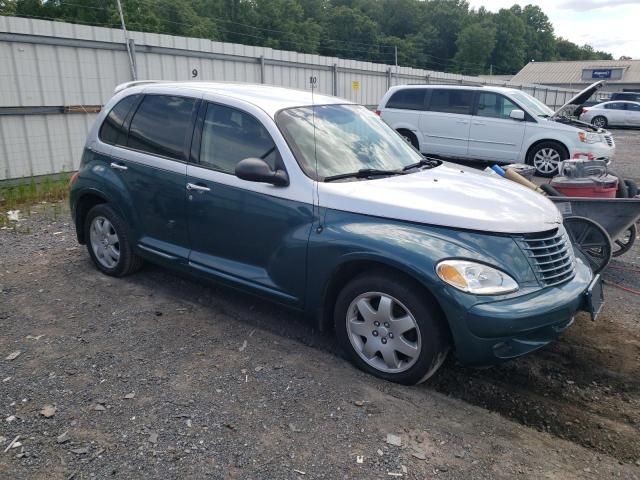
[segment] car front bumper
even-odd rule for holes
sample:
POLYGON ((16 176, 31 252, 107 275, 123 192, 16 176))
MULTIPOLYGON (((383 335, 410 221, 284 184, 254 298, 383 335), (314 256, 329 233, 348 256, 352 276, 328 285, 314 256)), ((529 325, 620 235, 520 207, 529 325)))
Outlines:
POLYGON ((604 160, 608 163, 612 161, 615 155, 615 143, 611 134, 606 132, 608 139, 606 142, 600 142, 592 144, 582 143, 576 145, 570 149, 570 159, 581 159, 604 160))
POLYGON ((572 280, 562 285, 548 288, 529 294, 498 301, 476 304, 467 310, 465 321, 458 324, 467 328, 455 328, 454 335, 457 358, 460 363, 469 366, 487 366, 527 354, 545 346, 554 341, 571 325, 577 312, 587 308, 586 292, 593 278, 591 270, 580 260, 576 261, 576 274, 572 280))

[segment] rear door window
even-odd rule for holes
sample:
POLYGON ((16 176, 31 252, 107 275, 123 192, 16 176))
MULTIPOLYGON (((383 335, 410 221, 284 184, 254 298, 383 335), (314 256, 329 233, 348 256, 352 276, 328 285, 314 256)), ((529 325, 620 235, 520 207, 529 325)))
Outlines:
POLYGON ((469 114, 471 113, 474 96, 474 90, 452 89, 433 89, 431 95, 429 110, 436 112, 463 114, 469 114))
POLYGON ((205 167, 231 174, 235 174, 235 168, 238 162, 247 158, 260 158, 266 161, 274 170, 279 167, 279 154, 272 138, 266 129, 255 117, 238 109, 216 104, 208 104, 204 120, 200 151, 200 164, 205 167))
POLYGON ((192 113, 196 100, 192 98, 164 95, 146 95, 133 117, 129 131, 128 147, 140 151, 173 159, 184 160, 184 153, 187 134, 191 132, 191 121, 192 113))
POLYGON ((389 108, 411 110, 425 110, 425 99, 426 89, 419 89, 413 88, 411 89, 403 89, 394 93, 387 103, 386 107, 389 108))
POLYGON ((99 136, 100 140, 111 145, 126 145, 126 132, 124 129, 124 122, 130 110, 137 102, 140 96, 138 95, 131 95, 122 99, 114 106, 105 119, 100 129, 99 136))
POLYGON ((625 110, 625 104, 620 102, 616 102, 618 103, 610 103, 606 105, 605 104, 605 109, 616 110, 625 110))

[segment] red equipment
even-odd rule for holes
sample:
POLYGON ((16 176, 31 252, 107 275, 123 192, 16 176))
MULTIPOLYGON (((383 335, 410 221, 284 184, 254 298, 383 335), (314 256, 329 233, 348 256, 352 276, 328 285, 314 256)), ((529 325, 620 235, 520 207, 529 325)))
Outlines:
POLYGON ((551 184, 557 191, 567 196, 573 197, 615 198, 618 187, 618 181, 617 177, 607 173, 606 162, 598 160, 568 160, 560 163, 560 175, 553 178, 551 184))

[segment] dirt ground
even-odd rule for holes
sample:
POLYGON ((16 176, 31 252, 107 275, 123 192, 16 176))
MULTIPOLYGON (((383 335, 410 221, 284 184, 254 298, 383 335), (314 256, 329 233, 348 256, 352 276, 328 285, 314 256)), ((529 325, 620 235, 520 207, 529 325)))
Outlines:
MULTIPOLYGON (((622 288, 640 291, 640 246, 612 263, 605 273, 607 305, 595 324, 582 314, 560 341, 532 355, 486 370, 461 369, 450 360, 431 382, 417 387, 405 387, 378 380, 351 367, 336 349, 331 335, 314 332, 301 316, 258 299, 147 265, 142 272, 121 280, 100 275, 75 239, 64 204, 35 206, 15 229, 0 230, 0 479, 140 478, 309 479, 501 479, 524 478, 571 479, 640 478, 640 296, 622 288), (400 437, 400 446, 387 443, 388 433, 400 437), (7 449, 15 438, 22 445, 7 449)), ((638 179, 640 169, 631 157, 615 161, 621 174, 628 167, 638 179)), ((640 132, 623 131, 635 145, 640 141, 640 132)), ((632 154, 638 148, 625 146, 632 154)))

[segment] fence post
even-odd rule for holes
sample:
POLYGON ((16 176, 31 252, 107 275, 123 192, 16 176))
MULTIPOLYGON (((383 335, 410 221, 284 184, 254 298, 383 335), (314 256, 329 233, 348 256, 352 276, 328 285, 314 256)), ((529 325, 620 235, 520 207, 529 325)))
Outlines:
POLYGON ((338 96, 338 72, 337 65, 338 64, 334 63, 332 68, 333 86, 332 91, 334 96, 338 96))
POLYGON ((261 82, 263 85, 266 81, 265 76, 265 62, 264 55, 262 55, 259 57, 260 67, 261 78, 261 82))
POLYGON ((430 75, 428 74, 425 76, 426 84, 430 84, 430 75))
POLYGON ((549 89, 547 87, 545 90, 545 93, 544 102, 546 106, 547 104, 549 89))
POLYGON ((387 90, 391 88, 392 84, 392 71, 390 67, 387 70, 387 90))
POLYGON ((131 37, 128 41, 129 52, 132 64, 132 75, 134 78, 134 80, 137 80, 137 68, 136 51, 135 40, 131 37))

